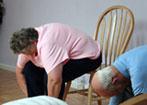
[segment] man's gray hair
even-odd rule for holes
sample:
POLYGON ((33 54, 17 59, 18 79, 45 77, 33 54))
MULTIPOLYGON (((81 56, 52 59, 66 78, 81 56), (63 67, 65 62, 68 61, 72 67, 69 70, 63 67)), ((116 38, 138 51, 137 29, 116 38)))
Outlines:
POLYGON ((31 40, 37 41, 38 39, 38 32, 33 28, 24 28, 19 31, 13 33, 12 38, 11 36, 9 42, 10 48, 13 52, 14 54, 18 54, 22 52, 24 52, 29 50, 34 46, 31 44, 30 43, 31 40))
POLYGON ((116 88, 120 88, 121 86, 122 85, 118 85, 116 86, 112 85, 112 81, 114 76, 115 76, 115 72, 110 66, 108 67, 107 67, 103 69, 98 71, 97 74, 99 79, 100 79, 102 87, 104 90, 111 91, 115 90, 116 88))

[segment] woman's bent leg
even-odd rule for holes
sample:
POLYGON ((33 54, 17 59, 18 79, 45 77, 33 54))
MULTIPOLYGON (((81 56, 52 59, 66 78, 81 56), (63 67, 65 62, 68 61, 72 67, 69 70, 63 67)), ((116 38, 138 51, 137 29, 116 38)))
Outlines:
POLYGON ((26 82, 27 87, 28 97, 31 97, 40 95, 44 95, 45 93, 45 91, 44 91, 46 87, 45 88, 44 78, 45 70, 42 68, 36 67, 32 62, 28 62, 25 66, 25 70, 24 70, 26 82))

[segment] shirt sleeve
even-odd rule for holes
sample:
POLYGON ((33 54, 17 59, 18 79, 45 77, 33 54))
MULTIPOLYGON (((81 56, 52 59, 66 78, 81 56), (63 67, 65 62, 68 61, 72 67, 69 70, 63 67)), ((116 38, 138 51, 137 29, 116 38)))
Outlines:
POLYGON ((26 63, 29 61, 29 60, 26 55, 22 54, 20 54, 18 55, 17 64, 16 65, 20 68, 24 68, 26 63))
POLYGON ((139 95, 140 94, 147 93, 147 81, 146 83, 147 79, 147 74, 146 76, 147 73, 143 71, 146 71, 147 70, 144 66, 143 68, 143 65, 140 65, 140 67, 138 67, 130 69, 130 71, 134 71, 132 72, 130 72, 131 78, 131 82, 133 91, 135 96, 139 95))
POLYGON ((127 78, 131 77, 129 75, 127 63, 128 63, 127 59, 126 59, 124 54, 120 56, 119 56, 113 64, 126 78, 127 78))
POLYGON ((42 46, 41 51, 41 57, 43 66, 48 74, 51 70, 52 70, 58 65, 61 63, 62 63, 69 60, 68 51, 61 46, 57 44, 50 44, 52 43, 48 44, 49 43, 45 44, 46 45, 42 46))
POLYGON ((119 95, 111 97, 110 100, 109 105, 119 105, 122 101, 122 94, 119 94, 119 95))

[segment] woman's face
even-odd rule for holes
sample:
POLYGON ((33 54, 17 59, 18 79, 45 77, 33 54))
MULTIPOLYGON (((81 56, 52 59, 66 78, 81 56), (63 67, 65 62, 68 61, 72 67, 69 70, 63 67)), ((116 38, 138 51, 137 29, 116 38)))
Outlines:
POLYGON ((24 52, 22 52, 22 54, 29 55, 33 55, 38 51, 34 49, 29 50, 24 52))
POLYGON ((33 46, 30 50, 22 52, 20 53, 31 56, 35 54, 36 54, 37 50, 37 42, 33 41, 34 42, 30 42, 34 45, 33 46))
POLYGON ((31 49, 27 51, 21 52, 23 54, 31 56, 37 53, 37 48, 35 44, 34 47, 31 49))

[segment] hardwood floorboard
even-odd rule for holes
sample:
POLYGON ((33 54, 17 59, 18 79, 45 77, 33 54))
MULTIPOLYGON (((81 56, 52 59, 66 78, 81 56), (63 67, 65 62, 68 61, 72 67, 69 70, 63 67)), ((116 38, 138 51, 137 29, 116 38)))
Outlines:
MULTIPOLYGON (((0 105, 3 103, 18 99, 24 98, 25 97, 20 88, 16 80, 16 77, 14 72, 9 71, 0 69, 0 105)), ((77 94, 70 94, 72 95, 68 95, 67 98, 66 103, 67 101, 68 105, 87 105, 87 97, 77 94)), ((102 105, 108 105, 108 100, 104 100, 106 101, 102 101, 102 105)), ((98 105, 97 102, 92 102, 92 105, 98 105)))

